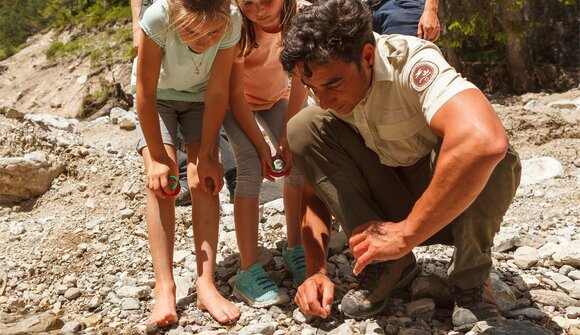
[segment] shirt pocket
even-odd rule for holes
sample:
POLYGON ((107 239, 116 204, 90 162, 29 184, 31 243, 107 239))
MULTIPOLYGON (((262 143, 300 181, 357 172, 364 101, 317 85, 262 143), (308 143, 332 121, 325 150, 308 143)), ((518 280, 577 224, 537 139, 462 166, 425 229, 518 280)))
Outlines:
POLYGON ((417 114, 408 119, 393 123, 383 124, 377 124, 376 127, 378 135, 379 145, 379 149, 384 155, 389 156, 402 165, 406 165, 411 164, 418 159, 429 153, 432 148, 428 139, 423 133, 425 127, 429 127, 422 114, 417 114))

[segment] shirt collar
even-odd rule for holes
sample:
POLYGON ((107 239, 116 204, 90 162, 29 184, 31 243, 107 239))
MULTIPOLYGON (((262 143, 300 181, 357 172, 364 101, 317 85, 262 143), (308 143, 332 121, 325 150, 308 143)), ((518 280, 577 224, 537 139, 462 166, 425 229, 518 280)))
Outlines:
POLYGON ((380 35, 374 32, 375 44, 375 63, 373 67, 373 82, 378 81, 393 81, 394 78, 393 73, 393 67, 388 61, 389 56, 391 56, 391 53, 387 46, 386 40, 380 35))

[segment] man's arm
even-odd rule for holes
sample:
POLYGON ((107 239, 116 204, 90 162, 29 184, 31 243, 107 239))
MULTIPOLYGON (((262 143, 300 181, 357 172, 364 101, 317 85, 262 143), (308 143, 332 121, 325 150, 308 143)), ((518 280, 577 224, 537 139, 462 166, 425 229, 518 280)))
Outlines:
POLYGON ((426 0, 423 13, 419 21, 418 26, 417 36, 420 38, 431 41, 435 41, 439 38, 440 34, 440 23, 437 14, 439 4, 439 0, 426 0))
POLYGON ((359 273, 365 266, 374 260, 398 259, 429 238, 461 214, 473 202, 483 189, 495 167, 504 157, 508 147, 507 135, 501 122, 485 96, 478 89, 468 89, 457 94, 443 105, 435 114, 431 121, 431 127, 443 140, 436 168, 431 182, 423 194, 418 200, 406 220, 397 223, 391 222, 373 222, 357 228, 350 240, 350 245, 357 262, 354 269, 355 274, 359 273))
POLYGON ((302 225, 302 242, 305 252, 307 278, 303 284, 299 287, 295 296, 295 302, 302 311, 306 314, 325 318, 329 316, 334 298, 334 285, 326 273, 326 264, 328 245, 330 237, 331 219, 330 214, 322 202, 313 192, 306 181, 305 183, 302 196, 302 200, 305 205, 305 214, 302 225))
POLYGON ((131 0, 130 5, 131 5, 132 23, 132 27, 133 47, 136 53, 138 53, 138 49, 141 36, 142 32, 141 28, 139 24, 141 13, 143 2, 143 0, 131 0))

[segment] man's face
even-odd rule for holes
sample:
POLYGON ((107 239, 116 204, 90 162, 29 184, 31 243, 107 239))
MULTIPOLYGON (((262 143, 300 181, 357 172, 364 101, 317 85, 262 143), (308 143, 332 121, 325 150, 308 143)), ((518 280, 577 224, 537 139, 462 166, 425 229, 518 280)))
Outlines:
POLYGON ((308 66, 312 73, 312 77, 307 77, 304 72, 304 65, 301 61, 297 65, 302 81, 307 87, 311 89, 319 101, 321 108, 334 110, 337 114, 347 114, 351 112, 358 103, 362 100, 371 84, 372 65, 374 64, 374 48, 368 43, 364 48, 362 53, 360 66, 357 66, 356 62, 346 63, 339 59, 335 59, 331 63, 323 65, 318 65, 309 63, 308 66))

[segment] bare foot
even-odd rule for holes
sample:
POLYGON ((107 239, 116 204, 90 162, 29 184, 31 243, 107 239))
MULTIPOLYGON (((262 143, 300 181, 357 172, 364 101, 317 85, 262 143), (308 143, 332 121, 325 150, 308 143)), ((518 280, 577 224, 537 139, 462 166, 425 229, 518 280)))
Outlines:
POLYGON ((155 302, 154 310, 145 323, 150 324, 154 323, 161 327, 164 327, 173 324, 177 322, 176 303, 176 291, 175 284, 170 285, 156 285, 154 292, 155 302))
POLYGON ((240 311, 238 307, 228 300, 223 297, 217 290, 213 283, 210 285, 204 285, 200 283, 196 284, 197 298, 197 307, 201 310, 207 310, 214 319, 223 324, 231 323, 240 317, 240 311))

